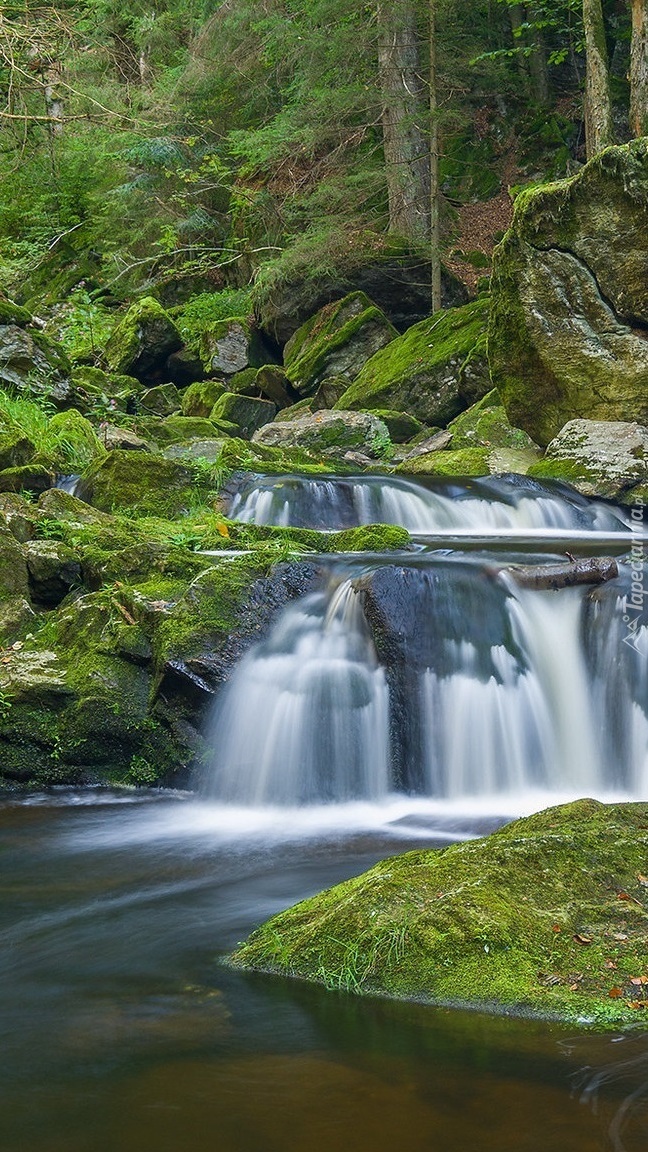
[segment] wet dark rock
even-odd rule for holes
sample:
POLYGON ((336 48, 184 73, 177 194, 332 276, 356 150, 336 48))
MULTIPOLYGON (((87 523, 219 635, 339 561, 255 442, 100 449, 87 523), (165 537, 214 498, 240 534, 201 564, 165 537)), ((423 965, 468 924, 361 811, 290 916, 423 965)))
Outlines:
POLYGON ((81 566, 73 551, 61 542, 53 540, 33 540, 25 545, 25 554, 29 578, 29 585, 32 597, 38 603, 49 606, 59 604, 72 588, 80 584, 82 573, 81 566))

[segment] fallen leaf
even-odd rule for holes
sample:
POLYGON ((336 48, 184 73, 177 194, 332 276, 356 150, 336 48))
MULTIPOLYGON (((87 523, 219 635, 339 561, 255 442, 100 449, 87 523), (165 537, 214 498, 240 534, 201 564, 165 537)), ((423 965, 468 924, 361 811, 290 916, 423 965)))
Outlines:
POLYGON ((630 983, 636 986, 640 986, 648 984, 648 976, 640 976, 638 977, 630 978, 630 983))
POLYGON ((24 646, 24 642, 16 641, 18 642, 14 642, 11 646, 12 650, 17 651, 21 650, 24 646))
POLYGON ((221 536, 225 538, 229 538, 229 531, 227 526, 223 523, 219 523, 215 526, 218 532, 221 536))
POLYGON ((622 998, 623 992, 621 988, 617 987, 614 987, 609 990, 608 994, 609 998, 617 999, 618 998, 622 998))
POLYGON ((628 935, 621 933, 612 933, 611 935, 613 939, 619 940, 624 942, 628 940, 628 935))
POLYGON ((619 899, 628 901, 632 899, 632 898, 628 893, 624 891, 619 891, 617 895, 619 899))
POLYGON ((628 1001, 627 1003, 628 1007, 635 1009, 640 1009, 648 1007, 648 1001, 628 1001))
POLYGON ((558 933, 562 931, 562 927, 558 924, 554 924, 552 928, 553 932, 558 933))
POLYGON ((574 983, 569 986, 569 990, 574 991, 578 991, 579 987, 578 983, 574 983))
POLYGON ((609 960, 605 962, 605 968, 608 969, 616 969, 619 967, 618 966, 615 961, 609 960))
POLYGON ((582 945, 590 945, 592 942, 592 938, 586 936, 578 933, 574 934, 573 939, 578 943, 582 945))
POLYGON ((648 877, 638 873, 637 878, 638 883, 643 886, 648 887, 648 877))

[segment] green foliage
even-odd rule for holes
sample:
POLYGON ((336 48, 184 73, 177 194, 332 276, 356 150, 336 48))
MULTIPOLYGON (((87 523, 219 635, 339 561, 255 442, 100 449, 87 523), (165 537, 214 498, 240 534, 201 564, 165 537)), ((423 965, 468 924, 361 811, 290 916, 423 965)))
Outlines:
POLYGON ((251 314, 253 309, 251 292, 246 289, 227 289, 214 293, 201 293, 194 297, 187 303, 170 311, 186 343, 192 344, 205 329, 215 322, 236 317, 245 317, 251 314))

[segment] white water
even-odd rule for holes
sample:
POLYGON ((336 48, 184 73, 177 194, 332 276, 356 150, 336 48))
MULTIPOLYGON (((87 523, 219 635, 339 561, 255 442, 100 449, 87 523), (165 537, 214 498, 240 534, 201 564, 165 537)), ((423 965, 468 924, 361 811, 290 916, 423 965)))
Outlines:
MULTIPOLYGON (((429 581, 425 570, 419 574, 426 607, 412 625, 417 633, 429 633, 434 665, 408 672, 406 708, 398 714, 362 612, 362 599, 349 579, 326 595, 310 596, 284 610, 268 639, 247 653, 221 697, 211 725, 214 756, 203 791, 210 799, 241 806, 319 804, 323 802, 388 801, 397 788, 439 802, 479 808, 485 801, 503 812, 514 796, 517 810, 525 809, 524 796, 588 795, 648 797, 648 670, 645 656, 623 644, 622 606, 614 589, 597 603, 599 626, 584 645, 589 589, 567 589, 556 593, 520 590, 502 580, 501 634, 496 643, 479 639, 479 627, 465 619, 465 593, 460 597, 452 571, 429 581), (451 639, 461 625, 474 640, 451 639)), ((482 611, 479 593, 480 568, 475 566, 475 617, 482 611)), ((406 649, 417 637, 398 636, 406 649)))
POLYGON ((625 514, 600 503, 583 499, 574 492, 569 495, 521 478, 485 479, 462 484, 445 482, 432 489, 398 477, 312 478, 288 476, 256 478, 240 489, 233 499, 229 512, 230 516, 243 522, 264 525, 307 527, 329 530, 371 523, 399 524, 415 534, 477 532, 482 535, 554 530, 560 532, 573 531, 628 532, 625 514))

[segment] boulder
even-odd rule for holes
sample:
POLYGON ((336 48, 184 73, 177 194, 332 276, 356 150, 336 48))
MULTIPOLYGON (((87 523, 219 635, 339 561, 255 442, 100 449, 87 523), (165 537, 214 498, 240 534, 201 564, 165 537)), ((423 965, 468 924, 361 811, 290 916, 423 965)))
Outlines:
POLYGON ((222 375, 228 377, 252 367, 258 368, 272 360, 272 356, 265 347, 258 331, 244 318, 234 318, 215 322, 201 332, 199 343, 200 355, 205 376, 222 375))
POLYGON ((29 579, 29 584, 32 597, 36 602, 49 607, 59 604, 72 588, 81 583, 81 566, 72 550, 64 544, 55 540, 31 540, 24 547, 29 579))
POLYGON ((492 389, 486 355, 486 335, 489 307, 487 298, 481 297, 472 303, 448 312, 442 312, 416 325, 371 358, 335 406, 342 409, 371 410, 387 409, 408 412, 424 424, 444 426, 468 406, 492 389))
POLYGON ((115 449, 135 451, 150 451, 149 445, 144 439, 128 429, 113 425, 104 421, 99 427, 98 437, 103 447, 108 451, 115 449))
POLYGON ((270 400, 280 409, 286 408, 292 404, 295 396, 286 373, 284 369, 276 365, 267 365, 258 369, 255 382, 257 388, 266 398, 270 400))
POLYGON ((16 432, 0 433, 0 470, 21 466, 30 462, 35 454, 36 450, 35 446, 29 438, 16 432))
POLYGON ((197 382, 189 386, 182 396, 182 411, 184 416, 208 417, 217 401, 228 390, 223 380, 208 380, 203 382, 197 382))
POLYGON ((15 325, 0 326, 0 386, 11 392, 16 391, 28 394, 40 394, 58 406, 65 407, 71 398, 70 364, 62 348, 40 332, 29 332, 15 325))
POLYGON ((321 411, 315 414, 299 417, 285 422, 277 421, 262 428, 252 436, 253 443, 276 447, 299 448, 327 457, 342 457, 348 450, 361 452, 370 459, 384 458, 390 454, 391 443, 386 425, 373 414, 362 412, 321 411))
POLYGON ((179 391, 173 383, 166 383, 149 389, 143 393, 140 399, 140 404, 143 411, 162 417, 166 417, 181 411, 182 402, 179 391))
POLYGON ((183 388, 204 378, 204 370, 202 362, 197 352, 187 347, 171 354, 166 364, 165 374, 167 378, 179 387, 183 388))
POLYGON ((634 422, 610 422, 579 419, 569 421, 547 447, 545 458, 531 467, 530 474, 540 478, 550 478, 568 482, 584 495, 620 498, 635 487, 648 481, 648 428, 634 422))
POLYGON ((277 411, 275 405, 269 401, 228 393, 223 394, 213 407, 211 414, 211 419, 219 422, 224 421, 234 426, 233 435, 249 439, 259 429, 273 419, 277 411))
POLYGON ((28 594, 28 576, 26 563, 23 551, 9 529, 3 524, 0 528, 0 601, 6 598, 19 597, 26 598, 28 594))
POLYGON ((105 349, 106 359, 112 371, 146 380, 152 372, 162 367, 170 355, 182 347, 182 339, 172 319, 158 301, 151 297, 145 297, 130 308, 112 332, 105 349))
POLYGON ((84 413, 109 412, 129 412, 134 410, 137 401, 143 390, 141 383, 134 377, 125 374, 107 373, 95 367, 81 365, 73 368, 70 377, 73 386, 72 399, 75 407, 84 413))
POLYGON ((38 517, 33 505, 18 493, 1 493, 0 498, 0 520, 9 530, 16 541, 23 543, 35 536, 38 517))
POLYGON ((289 340, 284 350, 284 362, 288 380, 299 395, 309 395, 328 377, 343 376, 351 383, 369 359, 398 336, 396 329, 364 293, 356 292, 323 308, 306 322, 289 340))
MULTIPOLYGON (((328 240, 319 260, 309 236, 302 256, 294 245, 291 250, 289 267, 278 261, 263 269, 256 279, 253 294, 255 309, 261 327, 275 343, 283 346, 302 324, 324 306, 354 292, 364 292, 400 332, 429 316, 431 308, 431 267, 427 252, 414 252, 410 246, 394 238, 366 233, 352 235, 341 233, 334 242, 328 240)), ((453 307, 464 303, 468 297, 465 287, 448 269, 443 269, 442 278, 443 307, 453 307)))
POLYGON ((40 494, 54 485, 56 477, 54 471, 40 464, 32 463, 23 466, 6 469, 0 472, 0 492, 13 493, 23 492, 40 494))
POLYGON ((645 938, 648 922, 642 885, 647 849, 648 806, 644 803, 608 805, 585 799, 512 822, 489 836, 444 848, 412 851, 377 864, 371 870, 279 913, 254 932, 229 960, 236 967, 295 977, 355 993, 493 1009, 562 1019, 582 1027, 583 1020, 608 1027, 637 1023, 637 979, 645 970, 645 938))
POLYGON ((648 424, 648 236, 645 224, 648 207, 648 140, 640 139, 628 145, 605 150, 570 180, 521 193, 517 200, 512 228, 496 252, 493 273, 489 352, 492 376, 513 425, 523 428, 539 445, 546 446, 567 422, 578 418, 648 424))
POLYGON ((47 456, 53 467, 63 475, 82 471, 86 467, 96 458, 104 455, 105 451, 91 423, 75 409, 70 409, 52 416, 49 424, 50 444, 47 456))
POLYGON ((0 326, 13 325, 20 327, 24 327, 31 322, 32 316, 28 309, 16 304, 4 296, 0 295, 0 326))
POLYGON ((115 509, 160 516, 178 516, 192 503, 192 487, 196 479, 191 470, 158 455, 120 450, 114 450, 85 473, 80 483, 79 494, 82 499, 102 511, 109 512, 115 509))
POLYGON ((206 461, 210 463, 218 463, 221 459, 225 438, 194 439, 187 441, 182 441, 171 445, 163 451, 166 459, 192 462, 199 461, 206 461))
POLYGON ((34 630, 37 623, 37 617, 28 600, 23 597, 11 597, 13 598, 0 600, 0 647, 5 648, 10 645, 15 644, 20 645, 20 641, 30 632, 34 630))
POLYGON ((392 442, 396 444, 406 443, 424 431, 424 427, 421 422, 407 413, 388 410, 373 410, 373 414, 384 422, 387 428, 392 442))
POLYGON ((167 444, 195 439, 212 439, 219 434, 218 426, 210 420, 200 417, 193 417, 174 415, 163 421, 160 426, 158 439, 159 443, 167 444))
POLYGON ((453 420, 448 426, 448 430, 452 435, 452 450, 463 448, 476 447, 525 449, 539 457, 540 451, 538 447, 525 432, 512 426, 496 389, 492 391, 453 420))

